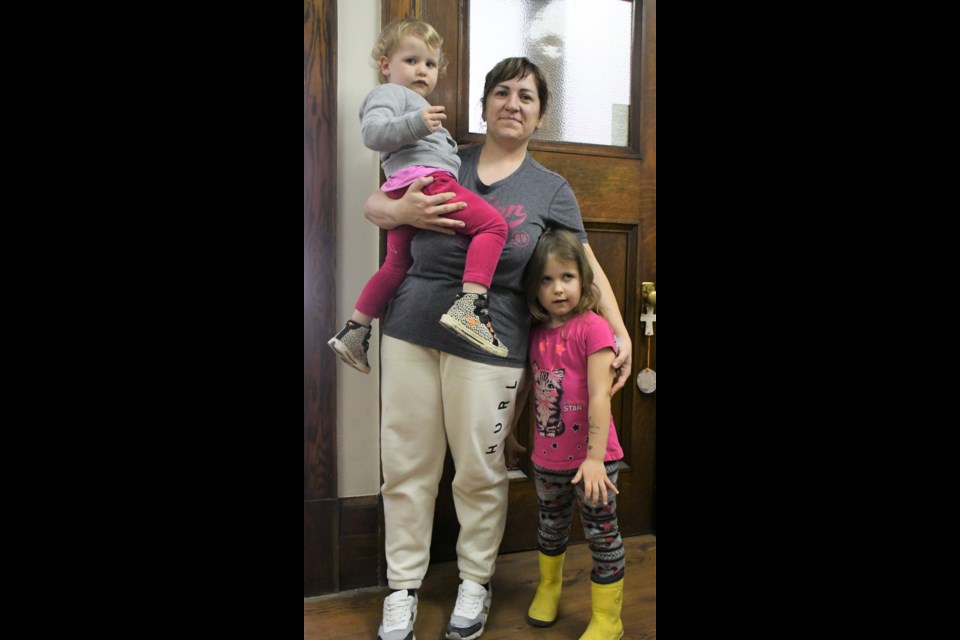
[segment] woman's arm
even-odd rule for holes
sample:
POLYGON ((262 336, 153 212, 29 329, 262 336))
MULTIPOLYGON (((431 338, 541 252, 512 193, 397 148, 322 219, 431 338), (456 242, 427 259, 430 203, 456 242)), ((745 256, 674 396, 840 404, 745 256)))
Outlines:
POLYGON ((618 494, 619 492, 607 476, 604 463, 611 419, 611 394, 612 379, 610 368, 615 356, 611 348, 605 348, 587 357, 589 399, 588 410, 589 435, 587 456, 571 483, 576 484, 583 478, 584 484, 584 503, 596 506, 599 500, 606 505, 609 491, 618 494))
POLYGON ((461 210, 468 205, 464 202, 446 203, 455 195, 452 191, 431 195, 423 193, 423 188, 433 182, 433 177, 425 176, 411 184, 401 199, 395 200, 389 197, 385 192, 378 190, 367 199, 364 212, 366 218, 380 228, 388 230, 404 224, 449 235, 455 234, 456 230, 465 226, 462 221, 446 218, 445 214, 461 210))
POLYGON ((611 326, 619 342, 619 350, 611 365, 618 374, 610 392, 611 396, 621 389, 627 382, 631 373, 632 353, 632 342, 626 328, 610 283, 589 244, 585 242, 584 247, 590 265, 594 273, 594 280, 601 292, 600 307, 602 314, 611 326))

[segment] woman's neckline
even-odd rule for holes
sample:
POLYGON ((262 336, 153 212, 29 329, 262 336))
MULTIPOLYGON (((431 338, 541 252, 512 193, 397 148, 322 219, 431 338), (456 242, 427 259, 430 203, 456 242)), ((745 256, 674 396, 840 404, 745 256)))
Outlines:
POLYGON ((527 153, 525 145, 521 151, 504 150, 486 141, 478 152, 477 171, 478 178, 483 185, 489 187, 514 175, 526 161, 527 153), (485 163, 488 168, 492 166, 493 170, 483 172, 489 175, 481 176, 481 166, 485 163))

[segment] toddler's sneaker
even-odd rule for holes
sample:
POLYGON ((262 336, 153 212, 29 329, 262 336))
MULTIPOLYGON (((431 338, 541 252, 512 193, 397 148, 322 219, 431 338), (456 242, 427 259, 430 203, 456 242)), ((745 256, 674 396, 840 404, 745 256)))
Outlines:
POLYGON ((417 616, 418 597, 416 593, 411 594, 408 590, 399 590, 388 596, 384 601, 382 621, 378 631, 378 640, 415 640, 413 625, 417 616))
POLYGON ((456 298, 454 303, 446 313, 442 315, 440 323, 464 339, 488 353, 505 358, 508 354, 508 350, 498 339, 489 318, 487 294, 465 293, 459 293, 456 298))
POLYGON ((446 640, 474 640, 482 635, 492 599, 492 585, 488 588, 470 580, 464 580, 459 587, 456 605, 447 628, 445 636, 446 640))
POLYGON ((344 327, 335 337, 330 339, 327 344, 334 350, 343 362, 364 374, 369 373, 370 369, 367 358, 367 353, 369 345, 369 338, 371 331, 371 327, 362 325, 352 320, 348 320, 344 327))

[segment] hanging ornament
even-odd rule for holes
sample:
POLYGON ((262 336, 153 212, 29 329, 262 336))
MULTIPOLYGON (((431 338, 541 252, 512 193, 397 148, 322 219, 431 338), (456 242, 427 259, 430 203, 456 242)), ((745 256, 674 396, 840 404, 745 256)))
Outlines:
POLYGON ((650 344, 651 338, 648 334, 647 357, 647 367, 638 373, 637 384, 642 393, 653 393, 656 389, 656 372, 650 368, 650 344))

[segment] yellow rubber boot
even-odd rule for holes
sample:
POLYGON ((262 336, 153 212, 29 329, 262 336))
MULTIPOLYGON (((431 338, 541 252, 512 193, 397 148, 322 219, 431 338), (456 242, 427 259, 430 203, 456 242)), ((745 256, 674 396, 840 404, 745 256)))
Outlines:
POLYGON ((591 583, 592 609, 592 617, 586 630, 579 640, 618 640, 623 637, 624 631, 621 619, 621 611, 623 592, 623 579, 611 584, 591 583))
POLYGON ((527 619, 533 625, 543 627, 552 625, 557 620, 558 606, 562 585, 562 576, 565 553, 557 556, 548 556, 539 551, 539 563, 540 579, 534 599, 528 610, 527 619))

